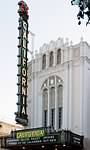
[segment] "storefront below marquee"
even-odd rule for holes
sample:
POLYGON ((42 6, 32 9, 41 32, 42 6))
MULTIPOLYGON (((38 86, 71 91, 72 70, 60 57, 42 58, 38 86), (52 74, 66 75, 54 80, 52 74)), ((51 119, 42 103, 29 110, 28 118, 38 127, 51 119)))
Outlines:
POLYGON ((15 146, 16 147, 9 148, 9 150, 83 150, 83 149, 78 147, 72 146, 66 146, 66 147, 58 145, 57 147, 54 145, 41 145, 43 146, 40 145, 36 146, 38 145, 34 146, 29 146, 23 147, 25 146, 21 147, 23 146, 19 147, 15 146))
POLYGON ((57 132, 53 130, 53 129, 49 127, 50 128, 44 128, 30 129, 20 130, 11 132, 10 136, 6 137, 5 136, 2 140, 1 138, 1 148, 7 149, 18 150, 60 150, 83 150, 83 136, 78 135, 67 130, 62 130, 57 132))

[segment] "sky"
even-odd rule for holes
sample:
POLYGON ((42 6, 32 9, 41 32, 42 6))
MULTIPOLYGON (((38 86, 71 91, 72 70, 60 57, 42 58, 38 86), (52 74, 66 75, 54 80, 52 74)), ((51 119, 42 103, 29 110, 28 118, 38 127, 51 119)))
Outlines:
MULTIPOLYGON (((81 37, 90 44, 90 26, 89 24, 86 28, 86 17, 85 20, 82 20, 82 23, 79 27, 77 18, 78 8, 77 6, 71 6, 71 0, 25 0, 25 1, 29 7, 29 30, 33 32, 35 34, 34 39, 34 51, 39 49, 44 43, 48 43, 52 40, 56 40, 60 37, 64 39, 64 42, 67 37, 68 38, 70 42, 72 39, 73 44, 79 43, 81 37)), ((17 61, 18 47, 17 49, 18 42, 18 38, 17 40, 18 34, 18 19, 19 17, 17 12, 18 10, 18 0, 11 0, 5 1, 1 1, 0 8, 0 69, 1 67, 0 74, 0 120, 8 121, 9 122, 13 122, 15 121, 15 117, 14 112, 16 112, 17 108, 16 104, 18 99, 17 98, 17 61)), ((31 39, 29 34, 29 50, 31 50, 31 39)))

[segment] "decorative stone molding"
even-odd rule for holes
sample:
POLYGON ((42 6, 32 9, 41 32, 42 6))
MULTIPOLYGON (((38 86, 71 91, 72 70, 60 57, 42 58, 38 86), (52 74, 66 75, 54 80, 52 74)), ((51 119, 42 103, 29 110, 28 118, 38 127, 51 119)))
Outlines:
POLYGON ((50 51, 55 49, 56 45, 56 42, 55 42, 51 40, 48 46, 48 48, 50 51))
POLYGON ((65 45, 66 47, 69 46, 69 40, 70 39, 66 38, 65 45))
POLYGON ((51 76, 50 78, 49 76, 49 84, 50 86, 55 84, 55 76, 51 76))
POLYGON ((48 49, 48 44, 44 43, 42 46, 41 48, 40 46, 39 52, 40 50, 40 54, 41 52, 42 54, 46 52, 48 49))
POLYGON ((47 88, 53 86, 51 85, 57 86, 55 85, 59 86, 57 85, 63 85, 63 80, 58 76, 49 76, 43 83, 41 87, 41 89, 47 88), (56 79, 56 83, 55 81, 56 79))
POLYGON ((60 77, 56 76, 56 84, 58 85, 62 84, 60 85, 63 85, 63 81, 60 77))
POLYGON ((77 57, 80 57, 80 48, 77 48, 73 49, 73 59, 77 57))
POLYGON ((71 48, 73 44, 72 40, 71 39, 70 44, 71 48))
POLYGON ((90 64, 90 60, 86 55, 84 58, 84 62, 85 61, 90 64))
POLYGON ((61 48, 64 46, 64 42, 62 37, 61 39, 60 36, 56 41, 56 49, 61 48))

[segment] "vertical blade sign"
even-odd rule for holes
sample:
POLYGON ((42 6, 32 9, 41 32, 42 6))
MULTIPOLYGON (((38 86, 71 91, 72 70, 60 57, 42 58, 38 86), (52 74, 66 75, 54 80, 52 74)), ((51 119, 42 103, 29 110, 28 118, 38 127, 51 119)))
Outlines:
POLYGON ((28 17, 29 19, 28 12, 28 8, 27 4, 23 1, 21 1, 18 3, 19 7, 19 11, 18 9, 19 17, 19 25, 18 29, 19 31, 19 35, 18 40, 19 38, 18 53, 18 66, 17 64, 18 68, 18 72, 17 77, 18 75, 18 81, 17 86, 18 84, 18 90, 17 97, 18 95, 17 109, 18 109, 16 113, 15 112, 16 117, 15 119, 17 123, 21 124, 25 126, 26 126, 28 122, 27 109, 27 62, 28 58, 27 60, 28 43, 28 17))

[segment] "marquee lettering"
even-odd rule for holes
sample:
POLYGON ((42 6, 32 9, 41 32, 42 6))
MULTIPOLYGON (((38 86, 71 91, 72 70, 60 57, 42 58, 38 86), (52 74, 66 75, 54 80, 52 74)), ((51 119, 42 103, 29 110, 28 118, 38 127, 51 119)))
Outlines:
POLYGON ((26 131, 20 131, 16 133, 16 137, 17 139, 21 139, 25 138, 26 139, 32 137, 43 137, 45 134, 45 130, 43 129, 36 129, 38 130, 26 131))

